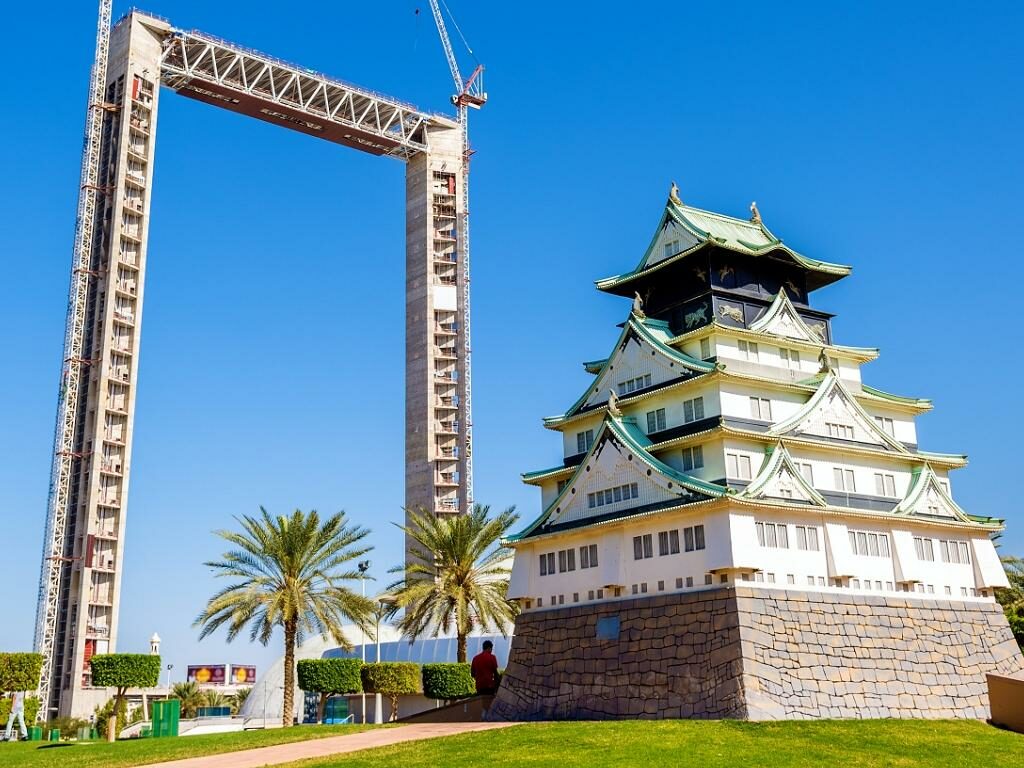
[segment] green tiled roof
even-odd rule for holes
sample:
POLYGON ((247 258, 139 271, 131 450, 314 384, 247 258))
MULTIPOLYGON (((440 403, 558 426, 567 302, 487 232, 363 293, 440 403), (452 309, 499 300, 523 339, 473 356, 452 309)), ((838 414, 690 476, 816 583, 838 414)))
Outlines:
POLYGON ((807 257, 791 249, 775 236, 759 221, 748 221, 688 206, 670 196, 654 236, 638 265, 630 272, 595 281, 600 290, 612 290, 643 275, 649 274, 679 260, 709 244, 751 256, 759 256, 774 252, 785 254, 802 268, 838 279, 849 274, 852 267, 821 261, 807 257), (671 221, 698 239, 696 244, 666 259, 651 263, 654 247, 664 226, 671 221))

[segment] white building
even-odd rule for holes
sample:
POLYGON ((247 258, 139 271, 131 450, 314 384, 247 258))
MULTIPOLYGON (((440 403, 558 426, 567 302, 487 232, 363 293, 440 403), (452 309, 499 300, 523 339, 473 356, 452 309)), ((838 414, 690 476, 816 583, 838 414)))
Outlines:
POLYGON ((918 443, 914 419, 932 408, 928 400, 886 393, 863 382, 861 368, 879 355, 875 349, 839 345, 832 336, 831 315, 809 306, 809 293, 848 274, 850 268, 807 258, 783 245, 762 223, 757 211, 749 222, 684 206, 673 189, 655 236, 636 270, 597 282, 602 291, 637 298, 606 358, 583 364, 595 379, 575 404, 543 425, 562 434, 563 460, 558 466, 524 474, 524 481, 541 488, 542 513, 509 542, 517 551, 509 590, 526 612, 742 583, 754 588, 848 592, 960 601, 993 601, 993 589, 1008 584, 990 537, 1002 530, 1002 520, 966 512, 954 499, 949 473, 966 465, 966 456, 922 450, 918 443))

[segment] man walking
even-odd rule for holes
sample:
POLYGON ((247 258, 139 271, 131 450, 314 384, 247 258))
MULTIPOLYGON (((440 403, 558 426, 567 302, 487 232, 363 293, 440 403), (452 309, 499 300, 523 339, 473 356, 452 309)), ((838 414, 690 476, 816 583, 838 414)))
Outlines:
POLYGON ((483 650, 473 658, 471 665, 471 673, 474 679, 477 693, 483 695, 492 695, 496 692, 498 685, 498 661, 492 652, 493 644, 489 639, 482 644, 483 650))
POLYGON ((7 724, 5 734, 5 739, 10 742, 12 735, 12 728, 16 716, 18 718, 20 729, 22 739, 27 739, 28 735, 24 718, 25 692, 20 691, 12 694, 11 701, 11 712, 7 724))

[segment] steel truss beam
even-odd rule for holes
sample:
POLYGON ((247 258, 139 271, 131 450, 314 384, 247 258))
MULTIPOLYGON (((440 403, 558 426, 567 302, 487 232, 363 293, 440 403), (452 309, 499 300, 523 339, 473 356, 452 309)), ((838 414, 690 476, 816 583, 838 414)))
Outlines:
POLYGON ((418 153, 428 151, 427 128, 433 124, 452 128, 456 124, 449 118, 429 114, 391 98, 368 91, 199 32, 176 30, 167 40, 161 64, 161 76, 163 84, 186 96, 377 155, 389 155, 405 160, 418 153))

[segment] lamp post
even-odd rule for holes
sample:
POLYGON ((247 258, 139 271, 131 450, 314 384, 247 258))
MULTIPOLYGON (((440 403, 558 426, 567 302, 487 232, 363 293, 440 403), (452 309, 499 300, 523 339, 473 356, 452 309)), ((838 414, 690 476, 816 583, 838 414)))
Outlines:
MULTIPOLYGON (((375 635, 376 655, 376 660, 379 664, 381 660, 380 624, 383 614, 388 610, 388 606, 394 606, 395 600, 391 595, 383 594, 377 598, 378 607, 376 613, 376 631, 375 635)), ((381 693, 377 692, 375 695, 375 708, 374 723, 379 725, 383 723, 383 705, 381 693)))
MULTIPOLYGON (((370 560, 359 561, 357 566, 360 576, 361 590, 362 596, 365 600, 365 586, 366 574, 372 564, 370 560)), ((365 666, 366 660, 366 650, 365 646, 366 640, 366 636, 361 624, 360 626, 360 633, 361 661, 365 666)), ((366 724, 367 720, 366 711, 366 695, 364 690, 361 694, 361 709, 362 723, 366 724)))
POLYGON ((167 698, 170 698, 171 680, 171 672, 173 669, 174 665, 170 663, 166 665, 167 677, 167 682, 166 686, 167 690, 167 698))

